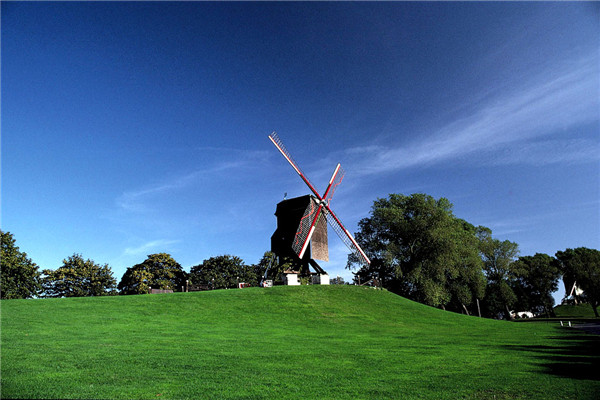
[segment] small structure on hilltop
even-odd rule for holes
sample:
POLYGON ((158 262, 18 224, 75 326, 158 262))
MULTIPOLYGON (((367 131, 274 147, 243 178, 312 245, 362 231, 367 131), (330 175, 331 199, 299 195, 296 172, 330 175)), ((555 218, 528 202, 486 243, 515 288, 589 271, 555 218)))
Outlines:
POLYGON ((581 302, 581 298, 584 292, 578 285, 577 287, 577 283, 574 279, 569 279, 566 277, 562 277, 565 285, 565 291, 566 289, 565 295, 561 302, 563 304, 573 304, 577 305, 581 302))
POLYGON ((295 286, 296 285, 300 285, 298 278, 299 271, 295 271, 291 270, 287 269, 289 270, 285 270, 282 274, 282 283, 285 285, 295 286))
POLYGON ((298 277, 309 277, 312 284, 329 284, 329 275, 325 272, 314 259, 329 261, 327 231, 326 220, 340 238, 356 256, 357 260, 365 264, 370 264, 370 261, 356 241, 334 213, 329 206, 334 190, 342 181, 344 173, 338 163, 322 197, 302 172, 289 153, 275 132, 268 137, 313 193, 311 194, 286 200, 278 203, 275 214, 277 218, 277 228, 270 240, 272 252, 276 254, 279 266, 286 264, 292 264, 292 268, 287 268, 282 277, 285 284, 298 284, 298 277), (310 270, 311 266, 314 272, 310 270))
POLYGON ((175 292, 171 289, 154 289, 150 287, 149 290, 149 294, 159 294, 168 293, 172 293, 175 292))

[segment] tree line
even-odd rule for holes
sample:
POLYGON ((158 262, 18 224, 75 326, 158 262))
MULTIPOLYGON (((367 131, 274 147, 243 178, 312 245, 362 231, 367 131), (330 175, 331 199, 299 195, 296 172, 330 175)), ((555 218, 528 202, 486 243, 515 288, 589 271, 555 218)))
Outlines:
POLYGON ((426 194, 416 194, 410 195, 392 194, 385 198, 377 199, 372 206, 370 216, 361 220, 356 239, 371 261, 370 266, 362 266, 354 255, 349 255, 347 268, 359 270, 355 273, 355 282, 375 279, 385 288, 404 297, 432 306, 470 314, 481 314, 488 317, 510 317, 510 310, 528 310, 551 317, 554 304, 552 293, 556 291, 561 275, 566 282, 575 282, 584 292, 585 300, 591 304, 597 317, 600 298, 600 251, 583 247, 557 252, 554 257, 540 253, 530 256, 520 256, 517 243, 492 237, 492 230, 483 226, 475 226, 455 216, 452 211, 453 205, 445 198, 436 199, 426 194))
MULTIPOLYGON (((566 282, 575 283, 584 290, 584 300, 591 304, 597 317, 600 300, 600 251, 583 247, 558 251, 554 257, 540 253, 530 256, 519 256, 518 244, 494 238, 489 228, 472 224, 453 215, 453 204, 445 198, 436 199, 426 194, 392 194, 388 197, 375 200, 369 216, 360 221, 356 239, 371 260, 370 266, 361 266, 351 253, 346 267, 354 271, 354 284, 376 279, 380 285, 397 294, 428 305, 454 311, 490 317, 510 317, 510 310, 527 310, 550 316, 554 305, 552 293, 556 291, 560 277, 566 282)), ((143 262, 127 269, 118 284, 109 266, 98 264, 76 253, 63 260, 63 265, 55 270, 42 270, 17 247, 12 234, 2 231, 2 247, 0 281, 0 295, 1 299, 44 297, 63 297, 144 294, 151 288, 179 291, 191 284, 216 289, 236 287, 240 281, 257 286, 268 269, 268 279, 276 279, 287 264, 276 262, 274 254, 267 251, 257 264, 247 265, 238 256, 226 255, 212 257, 191 268, 189 273, 167 253, 150 254, 143 262)))
MULTIPOLYGON (((101 265, 76 253, 63 260, 62 266, 54 270, 39 268, 25 253, 20 251, 12 234, 0 231, 1 235, 0 298, 5 299, 12 299, 42 297, 50 298, 141 294, 148 293, 151 288, 179 291, 191 284, 208 286, 211 290, 237 287, 238 283, 244 282, 256 287, 263 277, 274 255, 267 251, 257 265, 246 265, 242 259, 236 256, 226 255, 212 257, 193 267, 188 274, 170 254, 164 253, 150 254, 143 262, 128 268, 118 283, 111 269, 107 264, 101 265)), ((278 271, 276 267, 268 273, 268 278, 273 279, 278 271)))

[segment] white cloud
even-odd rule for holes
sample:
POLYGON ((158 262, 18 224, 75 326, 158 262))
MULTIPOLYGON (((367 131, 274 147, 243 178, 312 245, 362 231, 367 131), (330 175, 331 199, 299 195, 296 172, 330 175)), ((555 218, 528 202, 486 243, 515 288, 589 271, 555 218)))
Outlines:
MULTIPOLYGON (((374 146, 350 149, 347 154, 353 157, 359 157, 358 168, 364 175, 399 170, 420 165, 433 164, 469 155, 485 153, 514 146, 525 146, 535 154, 534 158, 538 164, 549 151, 555 160, 574 162, 580 158, 584 161, 600 159, 600 152, 594 151, 598 146, 598 141, 587 140, 553 141, 531 144, 531 141, 564 132, 572 128, 598 122, 600 118, 599 81, 597 57, 589 57, 572 63, 565 63, 551 71, 545 70, 524 83, 519 82, 511 92, 498 94, 483 100, 478 108, 468 115, 449 122, 435 131, 420 136, 418 140, 400 147, 374 146), (571 147, 565 155, 557 158, 559 150, 563 149, 566 142, 571 147)), ((519 150, 510 157, 504 158, 504 162, 531 162, 532 154, 519 150)))
POLYGON ((528 213, 511 218, 502 218, 483 221, 478 224, 491 228, 494 236, 500 236, 504 237, 518 233, 530 231, 539 231, 539 225, 550 221, 554 221, 560 218, 571 217, 576 214, 583 213, 587 215, 591 212, 597 216, 600 203, 599 199, 594 201, 588 201, 572 204, 564 204, 551 211, 532 213, 528 213))
POLYGON ((228 153, 219 155, 220 160, 210 167, 186 173, 176 177, 144 188, 127 191, 120 195, 116 200, 116 205, 120 210, 137 213, 144 212, 149 210, 147 203, 153 196, 181 190, 195 184, 206 183, 208 179, 214 181, 219 173, 234 171, 243 171, 249 166, 265 158, 265 151, 251 151, 206 147, 197 149, 201 151, 224 152, 228 153))
POLYGON ((148 242, 136 247, 128 247, 124 250, 123 255, 128 256, 146 254, 154 249, 167 247, 174 244, 180 242, 177 240, 172 240, 158 239, 160 240, 155 240, 148 242))
POLYGON ((521 143, 517 146, 509 146, 501 147, 487 158, 488 162, 495 165, 512 164, 521 163, 539 166, 561 163, 559 164, 566 164, 597 161, 600 156, 600 141, 587 139, 565 139, 563 140, 548 140, 525 143, 521 143))

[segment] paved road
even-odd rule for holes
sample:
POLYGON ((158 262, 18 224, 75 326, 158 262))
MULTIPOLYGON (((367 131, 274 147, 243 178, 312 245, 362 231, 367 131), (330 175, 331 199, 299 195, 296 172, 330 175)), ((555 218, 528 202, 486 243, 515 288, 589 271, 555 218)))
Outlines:
POLYGON ((586 323, 582 324, 573 324, 572 327, 574 328, 583 330, 589 333, 600 335, 600 323, 586 323))

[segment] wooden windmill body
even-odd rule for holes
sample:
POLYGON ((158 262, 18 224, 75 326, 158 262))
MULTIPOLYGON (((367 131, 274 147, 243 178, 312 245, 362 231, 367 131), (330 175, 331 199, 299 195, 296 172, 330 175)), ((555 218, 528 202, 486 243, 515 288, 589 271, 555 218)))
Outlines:
POLYGON ((272 252, 276 254, 280 265, 291 260, 293 265, 297 266, 297 271, 289 271, 289 273, 310 274, 309 266, 314 269, 313 278, 313 283, 329 284, 329 278, 327 274, 314 259, 329 261, 327 231, 326 220, 342 240, 357 257, 357 259, 366 264, 370 263, 369 259, 349 232, 330 208, 329 204, 336 187, 341 183, 344 173, 338 163, 322 197, 306 177, 295 162, 275 132, 268 137, 311 190, 312 194, 294 198, 278 203, 275 214, 277 218, 277 228, 271 238, 271 244, 272 252))
POLYGON ((294 249, 294 241, 298 239, 297 232, 305 213, 311 202, 314 204, 315 200, 314 196, 308 195, 285 200, 277 204, 275 215, 277 218, 277 228, 271 238, 271 251, 276 254, 281 262, 285 261, 292 261, 293 266, 292 270, 297 272, 301 275, 306 275, 310 274, 310 266, 316 271, 312 275, 319 275, 318 281, 323 282, 327 279, 323 275, 328 275, 315 260, 329 261, 328 250, 327 225, 323 215, 318 219, 307 249, 300 259, 294 249))

